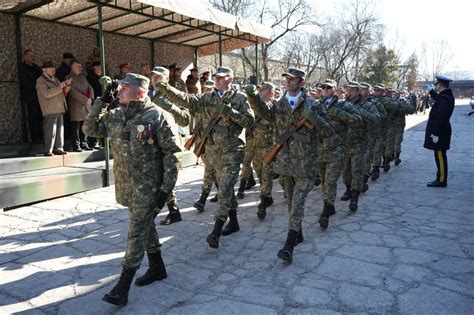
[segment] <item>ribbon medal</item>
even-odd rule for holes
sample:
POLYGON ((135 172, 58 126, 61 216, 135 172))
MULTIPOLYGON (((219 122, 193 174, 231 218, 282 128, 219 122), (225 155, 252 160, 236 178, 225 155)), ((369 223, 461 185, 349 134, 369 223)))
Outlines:
POLYGON ((143 125, 139 125, 137 126, 137 130, 136 139, 138 140, 142 138, 143 138, 143 132, 145 131, 145 127, 143 125))
POLYGON ((147 143, 151 145, 154 143, 153 136, 154 138, 154 134, 151 127, 151 124, 148 124, 148 127, 146 131, 146 137, 148 138, 147 143))

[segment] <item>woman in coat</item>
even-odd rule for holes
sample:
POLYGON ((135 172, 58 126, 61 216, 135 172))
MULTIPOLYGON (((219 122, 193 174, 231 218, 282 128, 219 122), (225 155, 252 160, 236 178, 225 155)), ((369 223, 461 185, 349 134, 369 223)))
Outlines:
POLYGON ((447 187, 448 165, 446 151, 449 150, 452 130, 451 129, 450 118, 454 109, 455 102, 453 93, 449 87, 449 83, 451 79, 441 76, 436 76, 436 80, 435 85, 436 91, 432 90, 429 92, 434 101, 428 119, 425 135, 424 147, 431 150, 434 150, 434 154, 437 167, 438 170, 436 180, 427 184, 428 187, 447 187))
POLYGON ((82 126, 85 119, 92 104, 92 100, 94 99, 94 90, 87 80, 87 79, 82 73, 82 65, 77 61, 75 60, 71 62, 71 78, 72 80, 71 89, 68 94, 67 98, 71 125, 71 134, 72 150, 75 152, 80 152, 84 150, 93 150, 88 145, 86 141, 85 136, 82 131, 82 126))

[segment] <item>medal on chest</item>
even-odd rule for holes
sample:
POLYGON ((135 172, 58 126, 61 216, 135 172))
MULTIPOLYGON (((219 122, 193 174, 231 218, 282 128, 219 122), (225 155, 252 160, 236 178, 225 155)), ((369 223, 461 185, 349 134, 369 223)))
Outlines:
POLYGON ((148 124, 148 127, 146 131, 147 143, 151 145, 154 144, 154 140, 153 139, 154 135, 153 131, 151 127, 151 124, 148 124))

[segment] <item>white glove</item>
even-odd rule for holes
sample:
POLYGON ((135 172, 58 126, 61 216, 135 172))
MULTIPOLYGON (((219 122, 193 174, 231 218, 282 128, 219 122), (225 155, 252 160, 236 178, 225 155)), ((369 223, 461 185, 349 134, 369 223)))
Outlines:
POLYGON ((439 138, 439 137, 432 134, 431 133, 432 142, 436 144, 437 142, 438 144, 439 138))

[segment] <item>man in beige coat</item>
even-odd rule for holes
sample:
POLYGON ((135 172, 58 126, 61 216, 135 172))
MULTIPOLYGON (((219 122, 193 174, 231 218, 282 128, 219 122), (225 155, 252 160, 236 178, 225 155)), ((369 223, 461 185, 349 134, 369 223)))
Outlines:
POLYGON ((71 77, 72 81, 71 88, 67 96, 67 100, 71 125, 71 134, 72 150, 75 152, 80 152, 84 150, 89 151, 94 149, 89 147, 82 131, 82 126, 85 119, 92 104, 92 100, 94 99, 94 90, 87 80, 87 78, 82 73, 82 65, 76 60, 71 61, 71 77))
POLYGON ((67 153, 63 150, 64 140, 64 131, 63 116, 67 108, 64 94, 70 91, 71 79, 67 79, 61 83, 55 76, 55 65, 50 61, 45 61, 42 66, 43 74, 36 80, 36 90, 42 114, 44 118, 43 123, 44 141, 45 151, 44 156, 63 155, 67 153))

